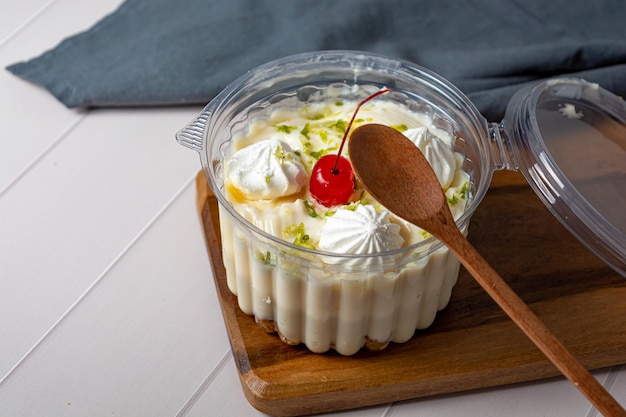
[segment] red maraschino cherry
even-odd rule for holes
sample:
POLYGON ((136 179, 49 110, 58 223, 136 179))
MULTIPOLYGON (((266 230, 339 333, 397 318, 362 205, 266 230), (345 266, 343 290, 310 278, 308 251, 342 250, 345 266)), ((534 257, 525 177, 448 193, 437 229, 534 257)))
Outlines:
POLYGON ((355 177, 350 162, 345 157, 340 156, 352 125, 361 106, 370 100, 382 94, 389 92, 389 89, 382 89, 359 102, 345 132, 339 149, 337 154, 328 154, 320 158, 313 167, 309 185, 309 190, 313 198, 318 202, 326 207, 348 203, 355 188, 355 177))
POLYGON ((337 155, 327 154, 320 158, 314 166, 311 175, 309 187, 311 195, 321 204, 327 207, 342 204, 348 202, 355 188, 355 177, 350 162, 345 158, 337 155))

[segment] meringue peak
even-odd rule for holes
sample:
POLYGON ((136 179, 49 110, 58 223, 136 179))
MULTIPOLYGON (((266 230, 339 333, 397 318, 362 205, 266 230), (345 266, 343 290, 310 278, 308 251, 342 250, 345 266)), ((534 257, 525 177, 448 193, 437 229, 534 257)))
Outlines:
POLYGON ((425 127, 421 127, 407 130, 404 135, 414 142, 424 155, 436 174, 442 188, 447 189, 453 181, 456 169, 456 160, 453 152, 449 145, 445 143, 443 139, 433 134, 425 127))
POLYGON ((396 249, 402 246, 404 240, 400 235, 400 226, 389 221, 389 215, 388 211, 377 212, 373 205, 358 205, 355 210, 345 209, 339 209, 333 216, 328 218, 320 233, 319 248, 330 252, 360 254, 377 253, 396 249))
POLYGON ((238 151, 231 157, 226 166, 227 176, 233 187, 248 200, 274 199, 294 194, 300 191, 307 181, 307 175, 304 167, 297 156, 288 144, 274 138, 270 138, 253 144, 238 151))

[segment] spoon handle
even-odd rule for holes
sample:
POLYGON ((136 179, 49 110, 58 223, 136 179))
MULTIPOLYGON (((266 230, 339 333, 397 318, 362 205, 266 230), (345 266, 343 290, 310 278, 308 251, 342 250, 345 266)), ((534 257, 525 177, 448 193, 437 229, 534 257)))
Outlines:
POLYGON ((625 410, 554 335, 521 299, 517 295, 478 252, 458 229, 454 228, 439 237, 458 258, 467 270, 491 297, 548 358, 588 399, 602 414, 608 417, 626 416, 625 410))

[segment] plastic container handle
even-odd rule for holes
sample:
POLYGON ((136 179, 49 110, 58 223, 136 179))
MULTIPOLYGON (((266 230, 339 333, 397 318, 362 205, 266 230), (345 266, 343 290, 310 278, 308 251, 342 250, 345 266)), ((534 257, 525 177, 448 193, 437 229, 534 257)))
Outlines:
POLYGON ((211 114, 208 110, 204 109, 199 115, 184 128, 176 133, 176 140, 182 145, 190 149, 200 152, 203 148, 203 137, 207 122, 211 114))

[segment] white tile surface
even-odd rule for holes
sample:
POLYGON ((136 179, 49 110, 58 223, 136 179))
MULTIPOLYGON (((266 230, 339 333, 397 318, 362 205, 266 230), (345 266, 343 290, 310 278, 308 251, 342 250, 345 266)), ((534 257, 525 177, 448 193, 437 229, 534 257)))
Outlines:
POLYGON ((622 365, 611 368, 611 375, 607 378, 609 383, 605 385, 611 392, 615 397, 621 404, 626 404, 626 365, 622 365))
POLYGON ((195 188, 192 180, 173 201, 157 214, 150 224, 104 272, 97 282, 53 329, 41 343, 15 371, 0 392, 0 416, 35 415, 93 415, 94 411, 102 410, 114 415, 174 415, 224 355, 229 353, 229 345, 223 322, 210 319, 219 314, 219 306, 202 235, 198 226, 197 216, 190 215, 195 209, 195 188), (37 401, 13 402, 14 398, 27 398, 37 392, 37 401), (183 246, 182 241, 191 242, 183 246))
POLYGON ((11 36, 18 32, 26 25, 37 16, 45 11, 51 2, 47 0, 33 1, 17 2, 10 3, 6 1, 2 3, 2 7, 0 15, 0 47, 11 38, 11 36))
MULTIPOLYGON (((26 32, 27 26, 32 25, 41 28, 40 19, 55 23, 55 28, 61 31, 62 35, 69 35, 81 30, 87 29, 105 15, 113 11, 123 0, 100 0, 96 2, 78 2, 71 0, 32 0, 15 2, 8 0, 3 0, 0 5, 0 47, 9 42, 13 36, 26 32), (63 21, 62 25, 58 24, 63 21)), ((47 38, 52 42, 56 42, 62 38, 55 36, 47 38)), ((51 30, 41 35, 56 35, 57 31, 51 30)))
MULTIPOLYGON (((45 91, 2 70, 0 74, 0 205, 0 416, 262 416, 245 401, 229 348, 195 208, 194 176, 199 168, 198 156, 175 143, 173 135, 201 110, 192 108, 79 111, 67 109, 45 91)), ((440 416, 554 416, 591 417, 597 415, 582 396, 563 378, 545 381, 377 406, 361 410, 331 413, 327 416, 433 417, 440 416)), ((58 44, 62 39, 88 27, 120 5, 122 0, 25 0, 16 3, 0 0, 0 66, 30 58, 58 44)), ((622 403, 626 403, 626 371, 622 366, 593 373, 622 403)))
POLYGON ((581 416, 586 415, 589 404, 570 383, 562 378, 556 378, 539 383, 519 384, 499 388, 439 397, 423 401, 418 400, 402 402, 392 416, 397 417, 404 417, 413 416, 418 411, 420 417, 431 417, 449 415, 471 417, 479 417, 487 415, 502 416, 535 416, 554 417, 581 416), (568 401, 561 400, 568 397, 568 401))
POLYGON ((7 40, 0 44, 0 90, 2 94, 0 101, 0 114, 4 115, 0 126, 0 195, 15 181, 84 116, 84 112, 68 110, 53 97, 40 88, 14 76, 4 69, 7 65, 30 59, 55 46, 65 38, 90 27, 106 14, 111 12, 120 4, 122 0, 104 0, 84 2, 72 0, 61 0, 44 2, 40 0, 29 0, 17 2, 2 0, 0 20, 15 19, 21 23, 13 25, 15 30, 7 40), (34 10, 32 17, 27 16, 29 10, 34 10), (23 117, 8 117, 8 115, 19 115, 23 117))
POLYGON ((194 109, 173 109, 175 110, 95 111, 84 118, 30 169, 0 200, 0 253, 0 264, 9 279, 0 281, 0 333, 5 334, 20 334, 19 338, 11 338, 0 346, 0 375, 4 373, 104 271, 186 181, 197 171, 197 156, 177 145, 173 138, 174 131, 193 117, 194 109), (26 306, 30 312, 17 320, 14 319, 26 306))

